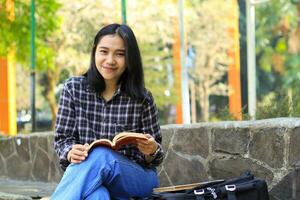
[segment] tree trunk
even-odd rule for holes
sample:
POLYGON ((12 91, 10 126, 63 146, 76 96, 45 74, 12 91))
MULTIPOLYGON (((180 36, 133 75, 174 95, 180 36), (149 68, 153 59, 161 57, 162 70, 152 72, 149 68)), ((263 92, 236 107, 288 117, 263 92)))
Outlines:
POLYGON ((49 69, 46 74, 48 83, 47 84, 45 92, 46 94, 46 100, 48 101, 50 108, 52 116, 52 129, 54 129, 57 113, 57 104, 55 94, 55 88, 58 80, 59 74, 59 70, 57 69, 49 69))
POLYGON ((198 86, 198 90, 199 102, 201 111, 200 114, 200 121, 204 121, 204 92, 202 88, 202 84, 200 82, 198 86))
POLYGON ((203 115, 203 119, 206 123, 207 122, 209 121, 209 105, 210 107, 209 99, 209 95, 207 90, 205 90, 204 101, 203 115))
POLYGON ((204 84, 206 83, 199 83, 198 88, 199 97, 200 101, 201 115, 201 121, 205 121, 205 122, 209 121, 209 99, 210 93, 209 88, 204 84))
POLYGON ((192 123, 196 123, 197 119, 197 115, 196 102, 196 97, 195 84, 192 80, 190 83, 191 99, 191 103, 192 119, 192 123))

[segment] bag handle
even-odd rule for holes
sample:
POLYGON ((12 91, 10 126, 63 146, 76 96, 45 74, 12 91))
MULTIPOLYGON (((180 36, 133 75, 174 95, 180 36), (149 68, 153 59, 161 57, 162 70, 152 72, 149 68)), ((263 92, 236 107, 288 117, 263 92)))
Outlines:
POLYGON ((198 200, 205 200, 204 196, 205 192, 204 189, 199 189, 201 190, 194 190, 194 193, 197 199, 198 200))
POLYGON ((194 193, 197 199, 198 200, 205 200, 204 196, 205 194, 205 193, 210 195, 214 198, 212 199, 217 199, 218 196, 217 195, 214 188, 209 187, 205 189, 202 189, 194 190, 194 193), (206 190, 207 192, 204 191, 206 190))
POLYGON ((227 192, 227 196, 228 200, 237 200, 235 193, 236 189, 236 185, 232 184, 233 185, 225 185, 225 188, 227 192))

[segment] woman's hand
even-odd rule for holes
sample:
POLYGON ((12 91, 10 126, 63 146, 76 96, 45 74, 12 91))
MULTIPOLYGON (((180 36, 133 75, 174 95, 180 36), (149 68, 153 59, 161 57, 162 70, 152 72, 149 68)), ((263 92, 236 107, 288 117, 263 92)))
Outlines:
POLYGON ((74 163, 80 163, 85 160, 88 155, 88 149, 89 145, 87 144, 84 145, 80 144, 75 144, 71 147, 73 148, 68 152, 67 158, 69 162, 74 163))
POLYGON ((141 152, 147 156, 148 156, 152 154, 157 150, 158 146, 158 145, 154 138, 149 134, 145 134, 145 136, 149 139, 147 140, 139 140, 138 138, 137 143, 138 143, 137 147, 141 152))

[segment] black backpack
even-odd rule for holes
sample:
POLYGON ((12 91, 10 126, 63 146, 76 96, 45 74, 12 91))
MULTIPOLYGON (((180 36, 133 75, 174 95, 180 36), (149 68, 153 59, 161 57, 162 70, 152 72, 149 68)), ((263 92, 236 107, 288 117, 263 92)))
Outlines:
POLYGON ((145 198, 148 200, 269 200, 268 190, 266 182, 262 179, 254 177, 249 171, 245 171, 241 176, 223 181, 220 183, 210 183, 191 189, 179 191, 169 192, 154 192, 150 198, 145 198))

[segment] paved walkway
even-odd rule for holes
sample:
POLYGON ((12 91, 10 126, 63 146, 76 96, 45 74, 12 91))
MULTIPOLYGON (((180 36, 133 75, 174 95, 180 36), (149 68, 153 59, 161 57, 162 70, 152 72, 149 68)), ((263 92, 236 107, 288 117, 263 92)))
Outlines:
POLYGON ((44 197, 48 197, 51 195, 55 188, 57 184, 55 183, 34 182, 30 181, 20 181, 16 180, 0 179, 0 200, 25 200, 40 199, 44 197))

